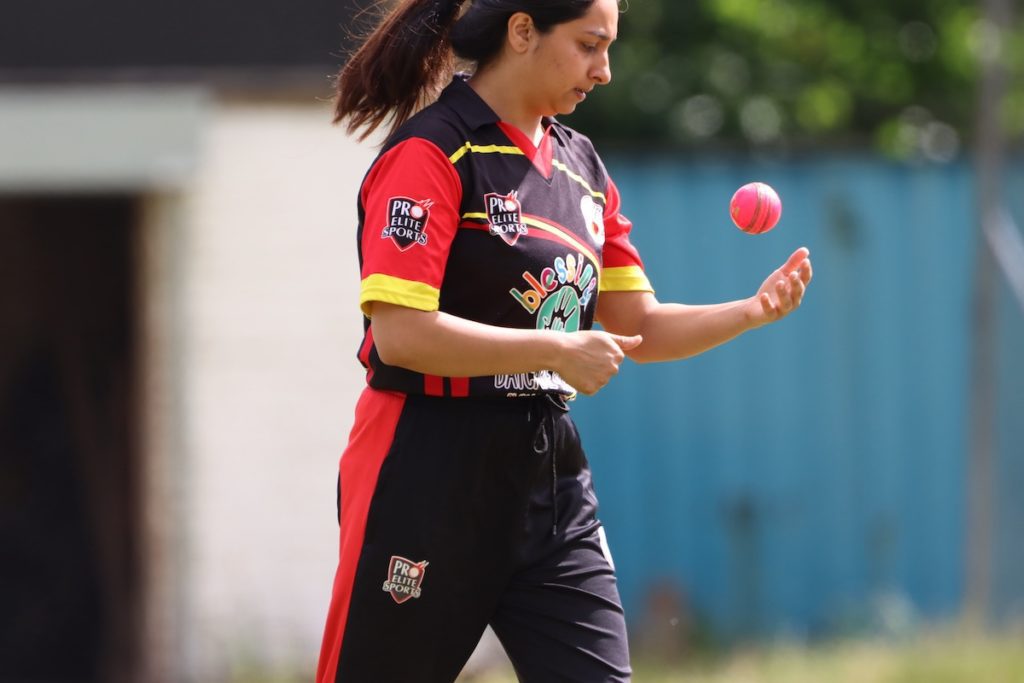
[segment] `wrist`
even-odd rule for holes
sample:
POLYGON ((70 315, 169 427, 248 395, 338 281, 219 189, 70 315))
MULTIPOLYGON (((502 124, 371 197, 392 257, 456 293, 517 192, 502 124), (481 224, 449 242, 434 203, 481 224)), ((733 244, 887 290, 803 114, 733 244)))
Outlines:
POLYGON ((763 313, 763 308, 760 299, 760 293, 755 295, 743 301, 743 323, 744 331, 752 330, 762 326, 767 322, 763 313))
POLYGON ((541 366, 537 370, 550 370, 556 372, 560 371, 569 341, 569 334, 563 332, 550 330, 539 330, 540 350, 540 359, 541 366))

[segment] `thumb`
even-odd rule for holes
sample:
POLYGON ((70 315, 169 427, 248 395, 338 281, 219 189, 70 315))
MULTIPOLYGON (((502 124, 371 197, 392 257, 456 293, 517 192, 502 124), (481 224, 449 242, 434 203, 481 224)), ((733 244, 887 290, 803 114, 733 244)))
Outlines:
POLYGON ((624 351, 628 351, 636 348, 642 343, 643 339, 641 335, 625 336, 612 334, 610 335, 615 343, 624 351))
POLYGON ((805 247, 800 247, 788 258, 784 266, 780 269, 785 276, 796 270, 805 259, 809 257, 809 250, 805 247))

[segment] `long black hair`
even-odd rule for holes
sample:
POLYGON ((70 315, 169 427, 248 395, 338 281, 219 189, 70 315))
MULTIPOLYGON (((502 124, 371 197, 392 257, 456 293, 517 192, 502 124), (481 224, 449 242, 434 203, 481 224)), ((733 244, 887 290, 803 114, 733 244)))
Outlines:
POLYGON ((469 0, 469 6, 459 15, 465 0, 402 0, 393 10, 384 15, 380 23, 340 71, 336 80, 335 123, 346 121, 348 133, 360 132, 359 139, 363 139, 388 120, 392 132, 418 110, 435 99, 452 74, 456 56, 475 63, 478 69, 497 57, 504 43, 509 17, 518 12, 529 14, 538 32, 545 33, 556 25, 577 19, 587 12, 595 0, 469 0))

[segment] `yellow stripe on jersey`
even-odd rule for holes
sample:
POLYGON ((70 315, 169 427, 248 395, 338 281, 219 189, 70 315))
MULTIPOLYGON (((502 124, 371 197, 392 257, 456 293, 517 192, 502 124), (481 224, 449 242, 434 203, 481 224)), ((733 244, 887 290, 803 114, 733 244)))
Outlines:
MULTIPOLYGON (((450 163, 455 164, 467 153, 493 153, 525 156, 524 152, 517 146, 487 145, 475 145, 467 141, 463 146, 457 149, 449 158, 450 163)), ((571 179, 581 185, 593 197, 606 201, 606 196, 602 193, 594 190, 584 178, 570 169, 567 165, 556 159, 552 159, 552 167, 564 173, 571 179)))
POLYGON ((454 165, 468 152, 475 153, 492 153, 516 155, 525 155, 519 147, 515 146, 487 145, 475 145, 470 142, 466 142, 463 146, 456 150, 449 158, 450 162, 454 165))
MULTIPOLYGON (((571 234, 553 225, 530 216, 524 216, 522 221, 526 224, 554 235, 583 253, 593 264, 599 273, 601 269, 598 258, 592 248, 579 241, 571 234)), ((489 217, 484 213, 471 212, 462 215, 462 219, 477 219, 486 222, 489 217)))
POLYGON ((553 159, 552 164, 555 168, 565 173, 570 178, 582 186, 594 197, 606 202, 606 198, 603 193, 595 191, 587 182, 585 179, 568 168, 563 162, 553 159))
POLYGON ((439 307, 439 290, 423 283, 404 279, 382 274, 372 274, 362 280, 361 284, 359 301, 362 312, 366 317, 370 317, 370 302, 379 301, 425 311, 436 311, 439 307))
POLYGON ((599 286, 599 292, 626 291, 654 291, 644 271, 639 266, 609 267, 602 270, 599 286))

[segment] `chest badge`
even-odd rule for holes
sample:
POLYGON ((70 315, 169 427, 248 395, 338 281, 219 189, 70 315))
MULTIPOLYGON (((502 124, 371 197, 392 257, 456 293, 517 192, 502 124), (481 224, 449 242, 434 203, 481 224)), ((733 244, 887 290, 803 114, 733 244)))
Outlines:
POLYGON ((595 243, 599 247, 603 245, 605 237, 605 229, 603 217, 604 207, 593 200, 590 195, 585 195, 581 198, 580 207, 584 222, 587 227, 588 232, 595 243))
POLYGON ((504 196, 498 193, 486 193, 484 199, 489 227, 489 233, 500 237, 510 246, 515 244, 520 235, 526 235, 528 230, 522 219, 522 210, 517 191, 513 190, 504 196))

